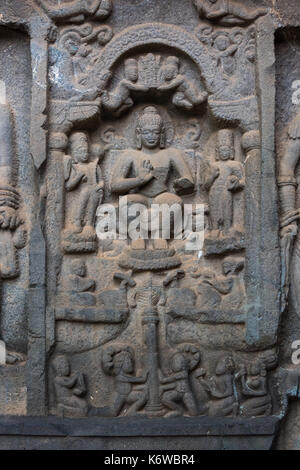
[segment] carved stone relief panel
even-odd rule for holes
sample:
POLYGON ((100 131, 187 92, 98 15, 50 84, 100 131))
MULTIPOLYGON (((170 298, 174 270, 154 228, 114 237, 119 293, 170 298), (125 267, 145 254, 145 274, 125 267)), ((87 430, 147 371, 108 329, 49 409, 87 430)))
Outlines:
MULTIPOLYGON (((271 415, 279 406, 277 392, 271 397, 269 389, 276 363, 276 330, 263 328, 253 339, 251 331, 257 321, 255 308, 263 309, 263 305, 252 305, 250 272, 257 233, 252 224, 260 225, 260 210, 251 198, 254 185, 260 190, 259 165, 261 140, 257 66, 261 45, 257 40, 257 28, 268 22, 266 9, 256 10, 228 2, 228 11, 219 14, 186 1, 186 7, 193 20, 186 28, 174 21, 160 23, 154 11, 152 20, 122 25, 120 5, 116 2, 107 20, 84 10, 76 11, 75 2, 59 12, 44 6, 57 28, 49 47, 49 84, 50 128, 47 173, 46 225, 48 239, 49 319, 52 324, 51 353, 48 361, 50 413, 67 416, 119 416, 137 414, 149 416, 262 416, 271 415), (138 203, 143 219, 151 218, 157 205, 184 211, 188 205, 202 206, 206 238, 201 249, 188 249, 196 232, 178 238, 175 213, 170 219, 171 232, 165 236, 158 218, 152 226, 152 238, 148 236, 149 226, 135 238, 130 236, 130 228, 138 223, 136 214, 130 215, 131 208, 138 203), (103 224, 112 222, 106 216, 110 206, 118 217, 117 233, 112 237, 97 237, 103 224), (73 7, 78 17, 75 22, 70 15, 73 7)), ((272 309, 278 318, 278 302, 276 297, 272 309)))
MULTIPOLYGON (((2 296, 0 332, 8 351, 6 364, 0 366, 1 376, 7 377, 7 383, 18 383, 16 403, 3 414, 25 414, 54 419, 86 417, 88 423, 119 422, 118 418, 157 418, 163 430, 174 416, 185 426, 185 416, 192 425, 205 417, 212 426, 221 421, 252 428, 251 437, 262 435, 259 426, 267 426, 261 447, 269 447, 277 424, 286 413, 289 389, 284 380, 293 377, 282 362, 280 319, 287 307, 289 290, 297 289, 297 203, 298 115, 287 110, 287 104, 279 104, 279 112, 292 118, 286 133, 286 120, 281 118, 277 130, 277 167, 275 151, 275 59, 274 34, 280 23, 272 2, 229 0, 70 0, 27 0, 22 8, 18 10, 5 5, 1 22, 0 55, 5 54, 8 66, 0 66, 0 267, 2 296), (8 59, 10 53, 20 58, 19 68, 8 59), (27 31, 7 34, 7 25, 27 31)), ((285 89, 279 80, 279 93, 285 89)))

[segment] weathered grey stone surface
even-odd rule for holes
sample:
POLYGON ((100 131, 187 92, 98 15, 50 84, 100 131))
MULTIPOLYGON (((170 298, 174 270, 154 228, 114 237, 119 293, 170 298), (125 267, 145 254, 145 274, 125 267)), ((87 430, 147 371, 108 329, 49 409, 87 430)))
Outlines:
POLYGON ((300 336, 299 174, 300 148, 300 7, 298 0, 22 0, 0 1, 0 281, 1 289, 0 352, 7 352, 0 366, 0 448, 141 449, 299 449, 298 403, 300 370, 295 353, 300 336), (170 219, 171 233, 162 233, 162 220, 156 218, 150 230, 141 227, 138 240, 129 235, 139 217, 153 218, 156 205, 177 209, 170 219), (113 208, 118 220, 115 239, 100 237, 101 229, 111 230, 113 208), (197 243, 202 219, 204 227, 204 246, 197 243), (186 224, 178 230, 177 215, 186 215, 186 224), (140 214, 127 212, 135 208, 138 203, 140 214))

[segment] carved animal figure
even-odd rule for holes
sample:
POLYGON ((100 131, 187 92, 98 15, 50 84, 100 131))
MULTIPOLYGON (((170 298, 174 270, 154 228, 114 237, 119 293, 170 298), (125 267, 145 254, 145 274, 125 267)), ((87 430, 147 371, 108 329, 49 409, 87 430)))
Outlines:
POLYGON ((111 12, 112 8, 112 0, 74 0, 70 2, 59 2, 55 5, 46 0, 38 0, 39 3, 48 15, 54 20, 58 22, 66 22, 79 23, 84 22, 86 17, 92 17, 99 20, 105 19, 111 12))
POLYGON ((267 14, 267 9, 263 8, 246 6, 235 0, 193 0, 193 2, 196 7, 200 17, 225 26, 243 25, 251 22, 255 20, 259 17, 267 14))

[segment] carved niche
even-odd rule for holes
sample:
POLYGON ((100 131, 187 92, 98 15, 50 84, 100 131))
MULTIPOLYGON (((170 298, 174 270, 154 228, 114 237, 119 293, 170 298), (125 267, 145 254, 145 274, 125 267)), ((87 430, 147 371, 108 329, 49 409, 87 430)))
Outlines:
POLYGON ((255 243, 252 222, 254 208, 251 196, 255 184, 249 163, 260 159, 260 116, 256 72, 258 52, 256 19, 266 15, 268 11, 243 7, 239 2, 222 2, 222 8, 214 2, 198 2, 192 7, 194 31, 171 24, 150 21, 123 28, 105 15, 95 13, 97 6, 77 8, 74 1, 58 12, 42 1, 43 8, 56 24, 56 33, 49 46, 49 91, 50 125, 46 212, 58 214, 54 223, 51 215, 48 224, 49 277, 57 282, 51 282, 51 318, 54 333, 49 361, 50 413, 68 416, 119 416, 136 414, 151 416, 265 416, 277 411, 276 390, 271 396, 269 389, 276 363, 276 333, 265 329, 253 336, 256 320, 253 304, 249 266, 255 243), (187 249, 193 238, 193 231, 180 240, 174 228, 165 236, 158 219, 152 240, 141 227, 140 236, 132 239, 120 226, 136 223, 136 217, 126 211, 136 204, 140 205, 144 220, 153 215, 153 205, 175 206, 184 212, 186 205, 200 204, 203 209, 205 235, 202 249, 187 249), (114 207, 119 220, 115 237, 97 237, 106 215, 106 207, 114 207))

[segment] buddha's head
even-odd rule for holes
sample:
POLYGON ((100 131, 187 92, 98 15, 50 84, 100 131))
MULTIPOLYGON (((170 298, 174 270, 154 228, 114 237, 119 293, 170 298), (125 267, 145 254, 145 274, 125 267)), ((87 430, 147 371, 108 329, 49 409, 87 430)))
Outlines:
POLYGON ((127 59, 124 64, 125 70, 125 78, 130 81, 136 83, 138 80, 138 62, 134 59, 127 59))
POLYGON ((137 148, 141 149, 144 147, 150 149, 154 149, 158 147, 165 148, 165 129, 164 125, 163 120, 156 107, 152 106, 149 106, 144 109, 143 113, 139 116, 137 130, 136 128, 137 142, 137 148))
POLYGON ((235 156, 234 141, 234 136, 232 130, 228 129, 223 129, 223 130, 218 131, 216 160, 226 161, 230 160, 234 160, 235 156))
POLYGON ((73 132, 69 138, 70 152, 73 159, 76 163, 84 163, 88 162, 89 156, 89 146, 88 137, 86 133, 84 132, 73 132))

